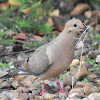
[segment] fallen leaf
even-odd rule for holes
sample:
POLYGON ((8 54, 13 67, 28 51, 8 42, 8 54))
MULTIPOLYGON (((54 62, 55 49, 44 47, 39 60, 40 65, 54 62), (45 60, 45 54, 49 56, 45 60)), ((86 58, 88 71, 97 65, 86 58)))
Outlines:
POLYGON ((9 8, 10 5, 9 2, 2 2, 4 3, 0 3, 0 9, 5 9, 9 8))
POLYGON ((88 5, 89 4, 81 3, 79 4, 78 4, 70 14, 71 15, 77 15, 82 13, 88 9, 89 8, 88 5))
POLYGON ((51 26, 55 26, 54 25, 52 18, 48 18, 48 22, 51 26))
POLYGON ((21 2, 19 2, 16 0, 9 0, 7 1, 11 4, 9 5, 13 5, 16 6, 21 5, 21 2))
POLYGON ((30 12, 30 8, 27 8, 22 10, 20 11, 26 14, 29 14, 30 12))
POLYGON ((16 38, 14 39, 25 39, 30 38, 28 37, 30 36, 25 33, 20 33, 12 35, 16 38))
POLYGON ((35 35, 33 37, 37 40, 43 40, 43 38, 39 36, 35 35))

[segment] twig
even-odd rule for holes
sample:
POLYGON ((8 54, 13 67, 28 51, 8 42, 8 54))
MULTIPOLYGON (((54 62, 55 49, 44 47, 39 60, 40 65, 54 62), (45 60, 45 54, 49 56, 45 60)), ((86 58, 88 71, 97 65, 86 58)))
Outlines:
POLYGON ((16 28, 21 32, 19 33, 23 33, 20 28, 16 25, 16 28))
MULTIPOLYGON (((74 82, 74 78, 79 75, 80 72, 80 68, 82 64, 82 57, 84 45, 82 45, 82 47, 80 59, 79 69, 77 74, 72 77, 72 87, 73 89, 74 82)), ((77 44, 79 44, 79 42, 80 42, 83 35, 84 34, 85 34, 88 28, 88 26, 81 36, 81 38, 79 38, 79 40, 77 44)), ((87 33, 84 38, 82 42, 84 43, 85 40, 88 33, 87 33)))

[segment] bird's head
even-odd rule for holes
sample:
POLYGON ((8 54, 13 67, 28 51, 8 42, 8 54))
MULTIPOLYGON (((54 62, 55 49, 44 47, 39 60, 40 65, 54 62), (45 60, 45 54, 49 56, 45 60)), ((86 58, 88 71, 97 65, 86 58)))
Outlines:
POLYGON ((81 32, 82 31, 84 31, 86 29, 83 24, 79 19, 73 19, 69 20, 65 25, 65 29, 68 31, 69 35, 70 33, 75 35, 81 32))

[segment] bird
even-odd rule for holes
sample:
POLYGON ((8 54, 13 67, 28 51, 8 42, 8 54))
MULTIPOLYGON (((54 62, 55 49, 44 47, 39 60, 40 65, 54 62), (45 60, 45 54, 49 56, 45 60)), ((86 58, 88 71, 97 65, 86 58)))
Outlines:
MULTIPOLYGON (((82 31, 86 30, 81 20, 77 19, 70 19, 65 25, 65 26, 62 32, 53 40, 48 43, 45 44, 39 47, 29 56, 23 61, 16 64, 15 63, 15 67, 23 71, 27 71, 30 75, 34 75, 40 79, 41 80, 42 88, 42 93, 41 91, 40 95, 44 95, 42 94, 46 93, 44 80, 45 80, 56 77, 59 79, 60 75, 66 70, 71 63, 74 57, 74 50, 75 40, 75 36, 82 31)), ((60 91, 57 93, 67 93, 61 86, 59 80, 56 82, 59 89, 60 91)))

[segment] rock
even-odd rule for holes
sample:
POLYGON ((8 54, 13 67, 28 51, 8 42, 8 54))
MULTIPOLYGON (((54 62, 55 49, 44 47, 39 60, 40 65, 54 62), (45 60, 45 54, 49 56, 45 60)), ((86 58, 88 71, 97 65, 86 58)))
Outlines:
POLYGON ((6 48, 5 52, 12 52, 13 50, 13 46, 6 46, 6 48))
POLYGON ((29 89, 25 87, 23 87, 23 93, 29 93, 29 89))
POLYGON ((84 99, 80 99, 75 97, 73 98, 67 97, 66 100, 82 100, 84 99))
POLYGON ((18 93, 22 93, 23 92, 23 88, 21 87, 19 87, 16 89, 18 93))
POLYGON ((88 8, 88 4, 83 3, 79 3, 81 4, 78 4, 70 14, 71 15, 77 15, 82 13, 87 10, 88 10, 89 6, 88 8))
POLYGON ((53 21, 51 17, 48 18, 48 22, 51 26, 55 26, 54 25, 53 21))
POLYGON ((100 85, 98 88, 98 92, 100 92, 100 85))
POLYGON ((19 93, 15 90, 11 90, 9 93, 9 98, 12 100, 16 100, 19 99, 19 93), (14 98, 15 98, 16 99, 14 99, 14 98))
POLYGON ((29 93, 29 98, 31 99, 35 99, 35 94, 29 93))
POLYGON ((68 84, 66 87, 63 87, 69 91, 71 90, 71 88, 68 84))
POLYGON ((18 81, 22 81, 28 76, 24 75, 14 75, 14 80, 18 81))
POLYGON ((98 78, 98 76, 94 74, 90 74, 88 77, 88 78, 93 79, 98 78))
POLYGON ((99 65, 100 67, 100 54, 96 57, 96 61, 99 65))
POLYGON ((0 87, 1 89, 5 87, 10 87, 12 82, 10 81, 4 81, 0 83, 0 87))
POLYGON ((41 83, 39 82, 35 82, 27 86, 30 91, 41 89, 41 83))
POLYGON ((65 76, 63 80, 63 84, 64 86, 68 85, 72 85, 72 77, 74 77, 73 84, 74 85, 75 84, 77 80, 79 80, 83 78, 87 75, 87 70, 85 66, 84 65, 84 61, 83 61, 80 66, 80 67, 77 68, 79 69, 75 68, 72 70, 71 68, 71 71, 65 74, 65 76))
POLYGON ((51 18, 53 19, 54 25, 54 26, 57 30, 61 32, 64 28, 64 23, 63 23, 61 18, 53 16, 55 17, 51 18))
POLYGON ((50 100, 54 100, 52 99, 58 97, 58 95, 54 94, 46 93, 44 94, 40 97, 45 98, 50 100))
POLYGON ((49 13, 51 17, 52 16, 56 16, 59 17, 60 11, 59 13, 59 9, 55 9, 54 11, 49 13))
POLYGON ((98 91, 98 87, 97 86, 93 86, 93 93, 99 92, 98 91))
POLYGON ((72 98, 75 97, 84 97, 84 89, 82 88, 75 88, 71 90, 70 89, 68 97, 72 98))
POLYGON ((90 19, 92 16, 92 11, 86 11, 85 14, 86 17, 90 19))
POLYGON ((63 93, 60 93, 59 96, 60 99, 63 100, 67 97, 67 94, 63 93))
POLYGON ((17 88, 19 85, 17 81, 16 82, 12 82, 12 84, 11 85, 15 88, 17 88))
POLYGON ((98 54, 99 55, 100 54, 100 50, 96 50, 92 51, 89 51, 88 55, 90 59, 91 58, 96 58, 98 54))
POLYGON ((100 31, 100 24, 95 26, 95 31, 99 33, 100 31))
POLYGON ((93 84, 91 83, 86 83, 84 89, 84 91, 85 95, 89 95, 89 94, 93 93, 93 84))
POLYGON ((100 100, 100 93, 91 93, 88 97, 89 100, 100 100))
POLYGON ((1 70, 0 71, 0 78, 8 74, 8 72, 1 70))
POLYGON ((20 93, 20 96, 21 100, 28 100, 29 98, 29 94, 25 93, 20 93))
POLYGON ((72 63, 69 65, 79 65, 80 62, 79 59, 73 59, 72 63))
POLYGON ((84 82, 77 82, 75 86, 73 87, 75 88, 79 88, 77 87, 82 88, 84 87, 86 83, 84 82))
POLYGON ((97 79, 96 81, 100 86, 100 79, 97 79))

